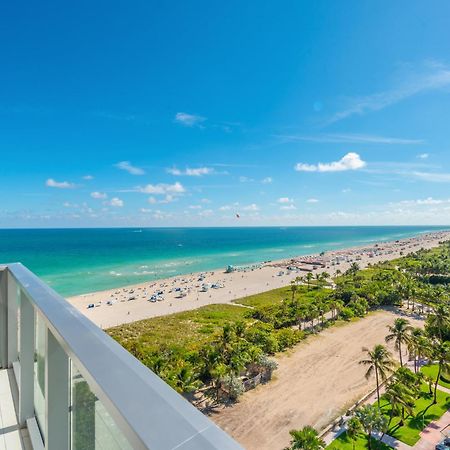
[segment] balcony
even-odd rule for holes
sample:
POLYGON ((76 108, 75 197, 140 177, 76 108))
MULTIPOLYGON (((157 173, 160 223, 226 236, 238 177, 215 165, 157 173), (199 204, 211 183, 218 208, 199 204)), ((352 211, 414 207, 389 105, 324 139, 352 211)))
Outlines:
POLYGON ((0 265, 0 370, 0 449, 67 450, 169 450, 197 450, 208 449, 235 450, 243 448, 147 368, 21 264, 0 265))

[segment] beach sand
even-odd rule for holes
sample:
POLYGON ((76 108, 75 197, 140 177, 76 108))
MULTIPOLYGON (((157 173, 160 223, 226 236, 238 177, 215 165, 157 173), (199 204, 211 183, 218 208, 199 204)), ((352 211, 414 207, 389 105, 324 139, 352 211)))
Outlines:
POLYGON ((105 329, 113 326, 153 317, 194 309, 208 304, 230 303, 236 299, 288 285, 295 277, 307 275, 306 268, 314 273, 325 271, 333 276, 337 270, 344 272, 354 261, 362 268, 371 263, 393 259, 422 248, 427 249, 437 246, 440 241, 450 239, 450 232, 445 231, 425 234, 415 237, 393 242, 372 243, 366 246, 326 252, 323 256, 316 255, 302 256, 294 259, 275 261, 263 264, 258 268, 251 270, 226 273, 224 268, 212 271, 181 276, 155 281, 148 282, 122 288, 118 288, 81 295, 68 298, 70 302, 96 324, 105 329), (162 293, 159 297, 165 300, 150 302, 149 298, 158 291, 162 293), (210 286, 206 292, 201 292, 203 284, 209 285, 216 284, 222 286, 215 289, 210 286), (305 261, 319 261, 323 267, 318 264, 306 264, 305 261), (298 267, 302 270, 287 270, 287 267, 298 267), (180 298, 180 291, 174 291, 179 288, 185 296, 180 298), (90 309, 87 305, 94 305, 90 309))
MULTIPOLYGON (((393 310, 379 310, 358 321, 341 326, 331 327, 299 344, 291 351, 275 357, 279 365, 271 382, 245 393, 237 404, 214 411, 210 417, 220 426, 248 450, 279 450, 289 444, 289 431, 309 424, 319 431, 342 414, 352 405, 375 387, 375 379, 366 380, 364 374, 367 369, 357 363, 364 357, 362 347, 372 348, 378 343, 384 344, 384 339, 387 333, 387 325, 391 325, 399 314, 393 310)), ((408 317, 413 326, 423 326, 423 321, 408 317)), ((394 356, 398 359, 398 353, 394 351, 393 344, 388 345, 394 356)))

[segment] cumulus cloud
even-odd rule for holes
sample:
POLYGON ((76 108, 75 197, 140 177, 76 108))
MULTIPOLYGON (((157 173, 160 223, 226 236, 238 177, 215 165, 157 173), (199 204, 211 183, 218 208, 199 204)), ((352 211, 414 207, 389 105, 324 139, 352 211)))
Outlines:
POLYGON ((314 172, 334 172, 360 169, 366 166, 366 162, 362 160, 359 154, 353 152, 349 152, 340 159, 340 160, 328 163, 309 164, 303 163, 297 163, 295 167, 295 171, 314 172))
POLYGON ((91 175, 86 175, 82 177, 84 180, 92 180, 95 178, 91 175))
POLYGON ((254 203, 252 204, 251 204, 242 208, 242 210, 247 211, 258 211, 261 209, 254 203))
POLYGON ((178 112, 175 116, 175 122, 176 122, 185 126, 190 127, 198 126, 205 121, 206 121, 206 118, 199 115, 184 113, 186 112, 178 112))
POLYGON ((173 168, 167 169, 167 172, 173 175, 180 176, 195 176, 197 177, 205 175, 209 175, 214 173, 214 169, 212 168, 207 167, 191 168, 186 168, 185 170, 181 170, 177 168, 173 168))
POLYGON ((214 214, 213 210, 209 209, 205 209, 207 210, 200 211, 197 215, 201 217, 209 217, 213 215, 214 214))
POLYGON ((318 203, 319 201, 318 199, 314 198, 309 198, 308 200, 307 198, 307 203, 318 203))
POLYGON ((147 199, 149 200, 147 200, 149 204, 167 204, 177 200, 176 199, 173 195, 168 194, 162 199, 158 199, 152 196, 147 199))
POLYGON ((417 154, 417 158, 422 159, 428 159, 429 157, 429 153, 422 153, 418 155, 417 154))
MULTIPOLYGON (((428 197, 424 199, 410 200, 406 200, 399 202, 402 205, 410 205, 408 206, 417 205, 437 205, 446 204, 450 203, 450 199, 436 199, 432 197, 428 197)), ((395 206, 395 203, 391 204, 395 206)))
POLYGON ((114 207, 122 207, 124 206, 124 202, 120 198, 114 197, 109 201, 104 203, 107 205, 114 207))
POLYGON ((134 166, 129 162, 131 161, 122 161, 116 164, 115 163, 115 167, 121 170, 123 170, 133 175, 144 175, 145 171, 141 168, 134 166))
POLYGON ((51 178, 49 178, 48 180, 47 178, 45 185, 48 187, 63 189, 71 189, 75 188, 75 184, 70 182, 66 181, 59 182, 51 178))
POLYGON ((138 188, 139 192, 147 194, 159 195, 176 194, 181 194, 186 191, 182 184, 178 182, 171 184, 160 183, 156 184, 148 184, 145 186, 138 188))
POLYGON ((293 203, 293 199, 291 199, 287 197, 282 197, 278 199, 278 203, 293 203))
POLYGON ((262 179, 261 182, 263 184, 271 184, 273 181, 272 177, 266 177, 262 179))
POLYGON ((90 194, 91 197, 95 199, 106 199, 107 197, 107 195, 108 194, 96 191, 90 194))
POLYGON ((287 204, 289 205, 284 205, 279 208, 282 210, 295 210, 297 209, 294 204, 287 204))

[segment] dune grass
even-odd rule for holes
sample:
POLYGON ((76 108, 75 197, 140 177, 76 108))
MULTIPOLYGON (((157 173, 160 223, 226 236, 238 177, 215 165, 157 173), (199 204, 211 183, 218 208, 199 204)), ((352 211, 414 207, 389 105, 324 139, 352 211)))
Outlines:
POLYGON ((211 340, 215 334, 221 330, 225 324, 242 320, 249 321, 245 316, 248 310, 239 306, 232 305, 212 304, 193 310, 143 320, 111 328, 106 332, 126 348, 135 343, 144 346, 148 350, 158 350, 161 346, 194 349, 211 340))
MULTIPOLYGON (((286 287, 279 288, 253 295, 234 300, 233 303, 240 304, 246 306, 254 307, 255 308, 281 304, 283 300, 292 298, 292 292, 290 286, 284 286, 286 287)), ((296 294, 296 298, 299 299, 311 300, 313 299, 326 290, 313 285, 309 287, 305 285, 299 285, 296 294)))

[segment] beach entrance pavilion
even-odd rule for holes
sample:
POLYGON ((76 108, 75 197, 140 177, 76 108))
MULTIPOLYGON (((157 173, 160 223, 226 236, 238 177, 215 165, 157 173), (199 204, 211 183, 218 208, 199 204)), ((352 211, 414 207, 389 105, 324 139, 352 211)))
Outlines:
POLYGON ((243 448, 140 362, 20 263, 0 266, 0 450, 120 450, 154 450, 199 450, 208 449, 235 450, 243 448))

